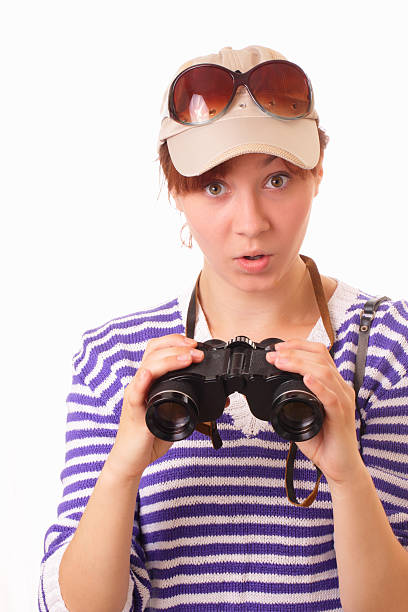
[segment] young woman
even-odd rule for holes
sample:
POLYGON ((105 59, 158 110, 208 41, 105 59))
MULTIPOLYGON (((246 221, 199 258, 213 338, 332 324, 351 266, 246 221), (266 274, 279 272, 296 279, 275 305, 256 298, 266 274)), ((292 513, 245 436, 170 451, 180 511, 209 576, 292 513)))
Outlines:
POLYGON ((195 59, 180 68, 165 95, 159 147, 160 161, 172 195, 203 255, 203 267, 196 288, 145 311, 117 318, 83 334, 83 345, 74 358, 73 386, 68 398, 66 465, 61 475, 65 487, 56 522, 47 532, 39 593, 39 610, 100 612, 126 610, 253 611, 349 610, 353 612, 408 610, 408 342, 408 304, 404 301, 383 300, 372 321, 363 381, 356 400, 353 388, 361 311, 371 296, 332 277, 320 277, 314 263, 300 253, 312 205, 322 179, 324 150, 328 139, 319 126, 311 85, 302 69, 265 47, 249 47, 236 51, 228 47, 211 56, 195 59), (265 362, 288 374, 300 375, 307 391, 320 400, 325 417, 317 434, 301 443, 293 474, 295 488, 285 487, 285 466, 290 443, 276 432, 270 421, 255 417, 244 393, 232 392, 216 425, 199 423, 192 434, 178 441, 155 437, 145 422, 149 390, 159 377, 206 360, 198 342, 216 338, 226 342, 242 335, 256 343, 271 337, 283 340, 272 350, 265 350, 265 362), (308 497, 315 484, 317 467, 323 475, 317 492, 308 497), (298 502, 293 491, 308 503, 298 502))

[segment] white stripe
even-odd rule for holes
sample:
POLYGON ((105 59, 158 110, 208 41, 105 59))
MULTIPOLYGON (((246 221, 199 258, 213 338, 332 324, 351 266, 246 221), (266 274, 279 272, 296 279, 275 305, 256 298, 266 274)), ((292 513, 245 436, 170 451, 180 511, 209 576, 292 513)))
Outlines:
MULTIPOLYGON (((273 535, 256 534, 244 536, 239 535, 201 536, 193 535, 189 537, 158 541, 143 545, 146 551, 163 550, 171 550, 186 546, 212 546, 216 544, 227 545, 236 544, 245 545, 249 544, 260 545, 268 544, 272 546, 278 544, 286 547, 297 546, 312 546, 324 544, 333 540, 333 534, 330 533, 323 536, 297 537, 292 537, 273 535)), ((241 518, 245 519, 242 523, 246 524, 250 516, 241 518)), ((259 562, 264 563, 263 556, 259 562)), ((201 559, 207 559, 206 556, 201 559)))
MULTIPOLYGON (((225 508, 233 504, 241 504, 245 501, 249 506, 258 505, 264 505, 269 508, 271 504, 282 505, 282 495, 276 496, 272 495, 260 496, 255 495, 251 492, 248 492, 248 495, 218 495, 215 502, 213 494, 198 496, 189 496, 183 497, 183 505, 188 506, 194 506, 198 504, 206 504, 215 512, 220 512, 225 511, 225 508), (222 508, 218 509, 219 505, 222 508)), ((164 500, 153 504, 148 504, 145 500, 142 508, 139 515, 146 517, 153 513, 168 508, 170 504, 168 500, 164 500)), ((332 505, 331 500, 316 500, 313 502, 315 508, 326 509, 331 509, 332 505)), ((279 517, 273 516, 274 522, 279 517)), ((252 519, 252 514, 247 520, 252 519)), ((228 514, 228 520, 232 519, 228 514)), ((160 524, 156 521, 156 525, 160 524)), ((211 514, 211 519, 214 517, 211 514)), ((184 521, 184 516, 182 522, 184 521)))
MULTIPOLYGON (((264 605, 288 604, 288 593, 260 592, 242 591, 214 591, 214 587, 210 583, 211 592, 204 594, 183 594, 166 598, 151 598, 149 601, 149 609, 167 609, 175 606, 215 604, 221 606, 222 604, 249 605, 253 604, 255 609, 260 603, 264 605)), ((294 605, 300 605, 311 604, 309 609, 313 609, 313 603, 319 602, 328 599, 334 599, 339 597, 338 591, 328 590, 309 594, 301 593, 294 595, 290 595, 290 602, 294 605)), ((341 612, 341 607, 337 609, 341 612)), ((330 609, 334 612, 334 608, 330 609)))
MULTIPOLYGON (((403 463, 406 467, 407 460, 407 456, 405 452, 399 453, 394 452, 386 450, 378 449, 379 448, 373 449, 368 447, 364 449, 364 443, 363 445, 364 455, 368 455, 373 457, 403 463)), ((407 473, 405 469, 405 475, 407 473)))
MULTIPOLYGON (((407 434, 401 434, 390 432, 389 434, 384 432, 385 433, 372 434, 368 434, 368 433, 364 435, 364 441, 372 440, 376 440, 382 442, 382 443, 388 441, 396 444, 400 443, 401 444, 408 442, 407 438, 407 434)), ((401 452, 402 457, 406 457, 406 452, 405 451, 401 452)), ((370 419, 370 426, 372 423, 370 419)), ((387 425, 388 423, 388 417, 387 419, 387 425)), ((407 414, 407 420, 408 418, 407 414)), ((408 424, 408 419, 407 423, 408 424)))
MULTIPOLYGON (((286 457, 281 459, 274 457, 245 456, 239 457, 221 457, 217 456, 209 457, 176 457, 172 459, 167 459, 165 454, 162 462, 150 464, 144 471, 142 476, 164 472, 174 469, 179 469, 187 466, 186 461, 194 463, 194 467, 206 466, 217 467, 246 467, 250 466, 280 469, 285 468, 286 462, 286 457)), ((239 439, 237 442, 225 441, 223 447, 227 449, 237 446, 248 451, 252 448, 265 448, 265 442, 257 439, 247 439, 244 441, 239 439)), ((296 459, 296 466, 300 469, 313 469, 313 463, 308 460, 296 459)), ((186 443, 186 448, 197 448, 196 442, 186 443)), ((288 447, 284 450, 288 451, 288 447)))
POLYGON ((99 435, 96 437, 78 438, 65 443, 66 452, 69 452, 73 450, 85 448, 86 446, 107 445, 113 445, 114 441, 113 437, 99 435))
MULTIPOLYGON (((335 558, 335 554, 334 550, 330 550, 323 553, 306 557, 299 555, 284 555, 264 554, 260 557, 259 553, 237 554, 226 553, 228 554, 205 555, 205 562, 210 563, 220 563, 224 561, 227 564, 234 562, 269 563, 269 564, 310 566, 316 563, 323 563, 335 558)), ((156 568, 160 570, 173 568, 185 564, 192 566, 196 565, 201 566, 203 562, 203 556, 178 556, 170 559, 150 561, 146 561, 146 569, 156 568)))
POLYGON ((138 330, 137 317, 154 316, 165 314, 169 314, 177 312, 179 309, 176 298, 176 302, 174 306, 164 308, 167 302, 172 302, 175 298, 170 298, 158 305, 158 309, 153 308, 154 312, 151 312, 152 308, 146 308, 147 313, 139 311, 125 316, 120 316, 109 321, 92 331, 87 331, 81 336, 85 339, 90 339, 95 338, 106 330, 111 326, 116 324, 119 325, 131 321, 135 321, 135 325, 133 327, 129 327, 129 333, 133 330, 138 330), (163 305, 162 309, 159 308, 163 305))
POLYGON ((69 421, 66 425, 66 432, 74 432, 89 431, 91 435, 96 428, 100 428, 107 429, 113 431, 117 431, 118 427, 118 424, 106 421, 106 422, 97 423, 91 420, 78 420, 74 421, 69 421))
POLYGON ((93 478, 98 479, 98 478, 102 470, 96 469, 94 470, 85 472, 77 473, 68 477, 64 478, 63 483, 65 489, 68 485, 75 484, 88 479, 93 478))
MULTIPOLYGON (((401 425, 401 423, 407 425, 408 421, 405 424, 404 421, 405 415, 391 416, 385 413, 383 417, 373 418, 370 417, 368 421, 369 425, 380 425, 385 426, 392 425, 401 425)), ((397 407, 402 406, 406 407, 408 403, 408 398, 394 398, 392 403, 393 407, 397 407)), ((384 400, 382 401, 376 401, 375 408, 382 407, 389 407, 389 400, 384 400)), ((405 435, 405 441, 407 441, 407 435, 405 435)))
POLYGON ((91 463, 100 462, 104 462, 108 453, 102 452, 98 454, 94 453, 91 453, 85 456, 79 456, 70 458, 65 464, 64 469, 71 468, 75 466, 80 466, 91 463))
POLYGON ((77 504, 73 508, 72 506, 67 510, 59 516, 65 516, 75 511, 74 508, 83 509, 87 502, 87 499, 82 499, 85 498, 90 497, 93 491, 93 487, 91 488, 87 487, 87 488, 76 491, 72 493, 66 494, 61 501, 61 503, 67 503, 76 500, 77 504))
MULTIPOLYGON (((250 517, 245 514, 236 514, 227 517, 229 524, 240 525, 247 524, 249 519, 253 523, 275 525, 277 517, 280 525, 284 525, 288 527, 299 528, 299 519, 296 517, 269 515, 256 515, 251 513, 250 517)), ((208 516, 194 516, 192 517, 183 517, 179 519, 174 518, 169 520, 157 521, 153 524, 144 524, 142 533, 146 534, 158 531, 157 527, 161 527, 160 531, 180 527, 185 527, 203 525, 208 525, 208 516)), ((302 527, 313 527, 318 526, 333 525, 333 518, 324 519, 320 518, 314 519, 310 519, 302 518, 302 527)), ((226 515, 211 515, 211 523, 215 525, 226 525, 226 519, 226 515)))
MULTIPOLYGON (((209 489, 218 485, 224 487, 227 491, 229 487, 235 486, 242 488, 251 486, 258 487, 280 487, 282 484, 282 478, 271 478, 232 476, 207 476, 201 477, 197 477, 174 479, 167 479, 159 484, 160 493, 171 492, 186 487, 194 487, 200 485, 209 489)), ((145 497, 158 493, 158 483, 153 483, 155 484, 143 486, 141 493, 144 505, 146 502, 145 497)), ((299 488, 307 490, 310 483, 304 482, 299 482, 299 488)), ((84 476, 81 473, 81 478, 84 476)))
MULTIPOLYGON (((137 323, 133 326, 125 329, 117 327, 114 327, 102 337, 88 343, 84 354, 81 360, 77 362, 76 367, 77 371, 81 371, 88 362, 91 351, 107 343, 109 344, 109 340, 115 339, 114 344, 108 349, 98 351, 96 366, 93 370, 100 371, 101 365, 106 357, 110 357, 118 353, 118 348, 124 348, 127 350, 141 351, 145 347, 148 341, 144 339, 138 342, 130 343, 122 342, 121 344, 118 340, 121 336, 128 337, 133 334, 136 334, 146 330, 151 330, 153 324, 157 329, 172 329, 180 326, 180 320, 176 319, 172 321, 146 321, 138 325, 137 323)), ((167 311, 160 311, 151 316, 163 315, 167 311)), ((172 308, 173 312, 178 309, 172 308)))
MULTIPOLYGON (((210 584, 215 581, 233 584, 239 584, 243 582, 243 577, 241 573, 226 572, 222 573, 215 569, 214 572, 202 573, 192 575, 190 574, 179 574, 173 578, 156 580, 152 583, 162 589, 180 585, 210 584)), ((327 580, 337 577, 337 569, 333 569, 328 571, 315 574, 303 575, 277 574, 264 572, 262 573, 251 572, 245 573, 245 581, 250 582, 257 582, 261 584, 271 580, 275 584, 308 584, 323 580, 327 580)), ((263 557, 257 564, 265 563, 263 557)), ((263 599, 262 595, 258 596, 263 599)))

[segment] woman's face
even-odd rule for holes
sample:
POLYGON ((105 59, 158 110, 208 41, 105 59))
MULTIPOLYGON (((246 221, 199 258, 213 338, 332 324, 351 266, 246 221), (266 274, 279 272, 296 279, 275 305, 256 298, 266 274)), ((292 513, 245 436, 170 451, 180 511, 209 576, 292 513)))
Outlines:
POLYGON ((206 274, 216 274, 227 282, 244 291, 264 291, 277 285, 281 278, 287 274, 295 263, 306 232, 313 199, 317 193, 322 174, 322 169, 317 179, 311 174, 305 179, 292 173, 281 158, 263 154, 252 153, 237 157, 224 176, 217 176, 197 191, 183 195, 174 195, 177 208, 184 213, 192 234, 204 255, 204 269, 206 274), (259 271, 248 271, 239 263, 238 258, 256 252, 269 254, 266 267, 259 271))

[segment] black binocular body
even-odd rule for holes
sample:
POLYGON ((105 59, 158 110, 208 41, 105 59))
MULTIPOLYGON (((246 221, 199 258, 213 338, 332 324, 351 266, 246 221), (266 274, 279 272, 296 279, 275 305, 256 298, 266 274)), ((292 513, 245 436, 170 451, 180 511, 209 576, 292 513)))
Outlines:
POLYGON ((147 399, 146 423, 150 431, 159 438, 168 441, 178 441, 190 436, 198 423, 215 421, 222 415, 227 397, 235 391, 246 396, 252 414, 260 420, 269 421, 278 435, 285 439, 296 442, 310 439, 320 431, 324 417, 323 403, 304 385, 302 375, 283 371, 266 361, 266 353, 275 350, 275 345, 283 340, 276 338, 268 338, 259 343, 254 342, 245 336, 238 336, 227 342, 215 339, 197 343, 196 348, 204 352, 204 359, 187 367, 167 373, 154 381, 148 392, 147 399))

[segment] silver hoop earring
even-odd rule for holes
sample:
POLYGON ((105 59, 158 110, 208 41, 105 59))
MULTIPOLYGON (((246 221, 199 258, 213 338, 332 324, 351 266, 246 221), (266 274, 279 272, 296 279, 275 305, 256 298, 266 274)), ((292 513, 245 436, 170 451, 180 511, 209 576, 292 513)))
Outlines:
POLYGON ((190 230, 189 228, 189 233, 188 242, 186 243, 183 237, 183 232, 186 226, 188 227, 188 223, 186 221, 181 228, 180 233, 180 237, 182 245, 182 246, 186 247, 190 249, 192 248, 192 235, 190 230))

